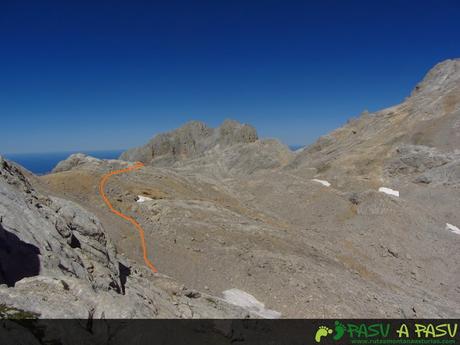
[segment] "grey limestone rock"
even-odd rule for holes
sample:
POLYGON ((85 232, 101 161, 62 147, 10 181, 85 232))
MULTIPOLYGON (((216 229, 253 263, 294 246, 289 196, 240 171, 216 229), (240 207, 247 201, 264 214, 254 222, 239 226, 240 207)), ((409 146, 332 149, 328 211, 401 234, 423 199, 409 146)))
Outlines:
POLYGON ((127 318, 176 317, 237 317, 245 313, 242 309, 225 303, 205 294, 192 302, 176 288, 176 294, 169 293, 165 286, 179 285, 167 277, 160 275, 154 275, 147 269, 119 258, 115 247, 96 216, 74 202, 46 195, 36 190, 21 169, 0 157, 0 307, 6 310, 18 310, 43 318, 127 318))
POLYGON ((146 163, 156 162, 156 164, 169 165, 177 161, 199 156, 218 145, 224 147, 234 145, 240 143, 251 143, 258 139, 255 129, 251 126, 227 119, 219 128, 210 128, 203 123, 198 121, 191 121, 180 128, 170 132, 157 135, 148 143, 144 146, 126 151, 121 155, 120 159, 128 161, 140 161, 146 163))

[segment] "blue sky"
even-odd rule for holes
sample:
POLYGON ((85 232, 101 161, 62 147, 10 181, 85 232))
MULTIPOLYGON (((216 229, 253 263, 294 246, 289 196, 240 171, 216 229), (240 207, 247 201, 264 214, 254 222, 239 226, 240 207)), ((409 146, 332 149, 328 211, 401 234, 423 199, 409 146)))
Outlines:
POLYGON ((276 137, 288 144, 306 144, 342 124, 365 109, 373 111, 401 102, 433 64, 448 58, 460 57, 460 6, 458 1, 287 1, 257 0, 209 1, 32 1, 34 2, 7 0, 0 3, 0 110, 2 134, 0 153, 39 152, 128 148, 142 144, 156 133, 175 128, 192 119, 201 120, 214 126, 229 118, 255 125, 261 137, 276 137))

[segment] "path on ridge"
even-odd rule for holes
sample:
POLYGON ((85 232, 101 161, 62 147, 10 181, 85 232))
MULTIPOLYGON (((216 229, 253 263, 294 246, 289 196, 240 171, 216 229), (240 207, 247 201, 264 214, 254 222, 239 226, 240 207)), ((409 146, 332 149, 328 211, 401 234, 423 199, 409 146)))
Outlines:
POLYGON ((127 221, 131 223, 135 227, 139 234, 140 238, 141 246, 143 253, 143 258, 145 263, 154 273, 159 272, 149 259, 147 254, 147 250, 145 240, 145 231, 137 221, 131 217, 130 217, 115 209, 106 195, 104 191, 106 184, 110 177, 119 174, 124 173, 142 168, 144 164, 140 162, 134 163, 134 165, 124 169, 117 170, 104 174, 101 178, 99 185, 99 192, 103 200, 110 210, 113 213, 127 221))

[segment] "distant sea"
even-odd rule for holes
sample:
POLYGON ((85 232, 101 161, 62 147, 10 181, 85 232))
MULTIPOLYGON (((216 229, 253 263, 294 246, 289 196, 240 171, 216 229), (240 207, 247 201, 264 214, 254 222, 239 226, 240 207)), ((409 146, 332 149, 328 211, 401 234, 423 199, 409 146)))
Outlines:
MULTIPOLYGON (((84 151, 66 152, 44 153, 16 154, 6 154, 2 155, 7 159, 15 162, 37 175, 43 175, 51 172, 54 167, 61 161, 67 159, 71 154, 78 153, 83 153, 101 159, 117 159, 124 150, 112 150, 110 151, 84 151)), ((302 147, 301 145, 293 145, 289 148, 294 151, 302 147)))
POLYGON ((102 159, 117 159, 124 150, 113 150, 109 151, 88 151, 66 152, 44 153, 16 154, 6 154, 2 155, 7 159, 15 162, 37 175, 43 175, 49 173, 60 161, 64 160, 74 153, 84 153, 91 156, 102 159))
POLYGON ((303 145, 290 145, 289 148, 293 151, 295 151, 305 146, 303 145))

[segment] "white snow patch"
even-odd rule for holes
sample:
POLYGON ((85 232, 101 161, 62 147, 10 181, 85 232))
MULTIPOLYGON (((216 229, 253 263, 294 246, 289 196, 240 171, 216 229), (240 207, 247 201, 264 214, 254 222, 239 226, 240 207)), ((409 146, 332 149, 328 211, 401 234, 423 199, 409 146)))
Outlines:
POLYGON ((253 296, 241 290, 233 288, 223 292, 224 300, 231 304, 241 307, 263 318, 270 319, 275 319, 281 317, 281 313, 270 309, 266 309, 264 303, 260 302, 253 296))
POLYGON ((378 191, 381 192, 386 193, 386 194, 394 196, 399 197, 399 191, 384 187, 380 187, 378 191))
POLYGON ((449 230, 454 233, 460 235, 460 229, 457 227, 451 224, 447 223, 446 224, 446 230, 449 230))
POLYGON ((316 179, 312 179, 312 181, 320 183, 325 186, 328 187, 332 186, 331 185, 328 181, 324 180, 316 179))
POLYGON ((299 153, 304 151, 307 147, 308 146, 304 146, 300 148, 299 148, 296 150, 294 150, 295 153, 299 153))
POLYGON ((142 203, 146 201, 150 201, 154 199, 147 197, 138 195, 138 197, 136 201, 139 203, 142 203))

